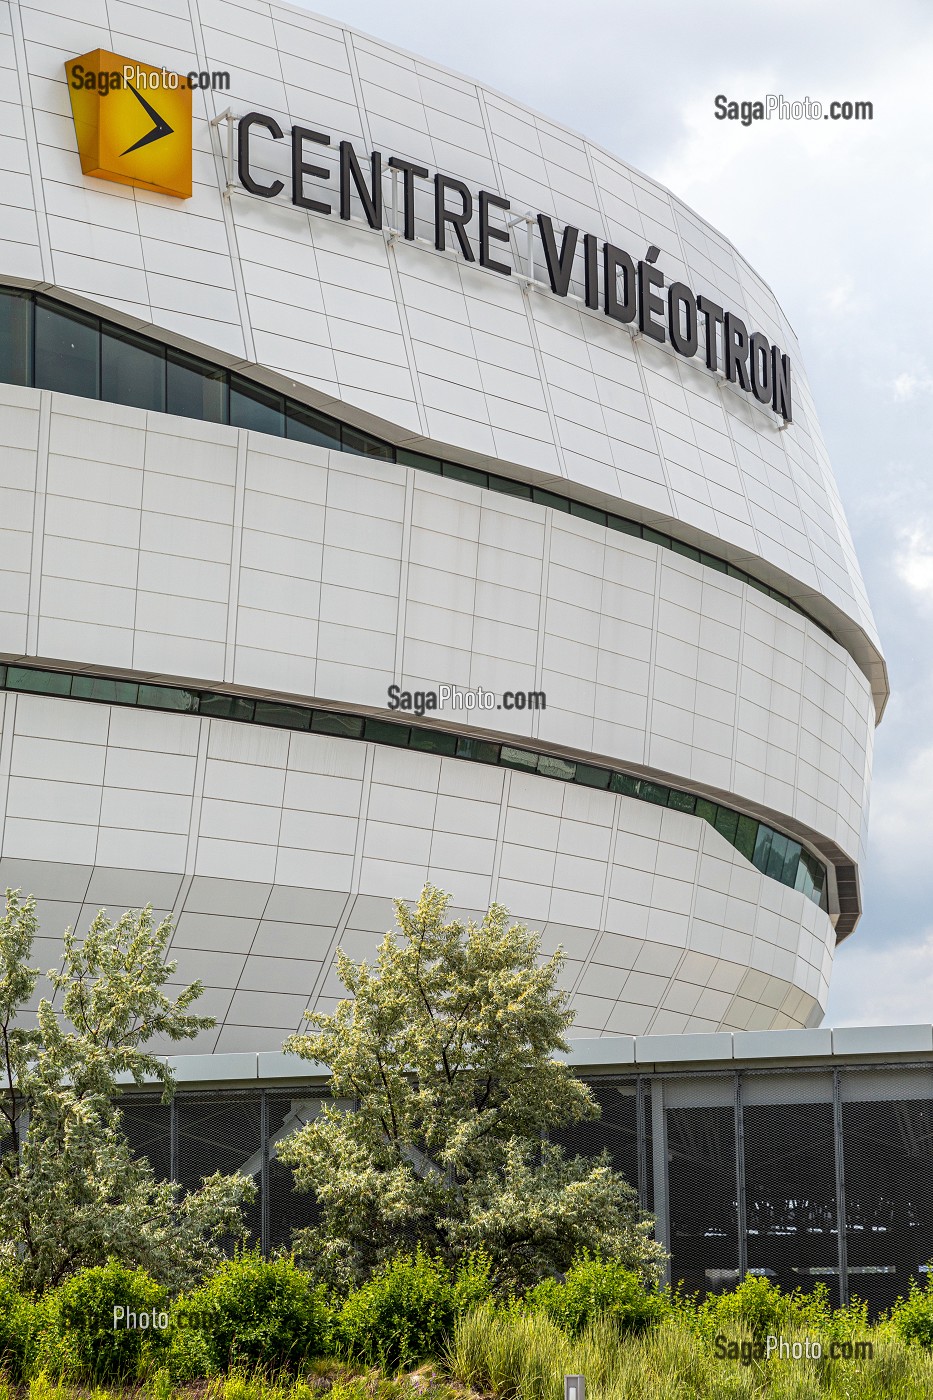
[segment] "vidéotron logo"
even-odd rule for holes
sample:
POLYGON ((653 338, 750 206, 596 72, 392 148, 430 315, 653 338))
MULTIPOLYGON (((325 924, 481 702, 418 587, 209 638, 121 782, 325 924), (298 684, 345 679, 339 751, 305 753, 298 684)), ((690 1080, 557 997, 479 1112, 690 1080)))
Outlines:
POLYGON ((192 92, 187 78, 98 49, 66 62, 66 74, 83 174, 184 198, 192 195, 192 92))

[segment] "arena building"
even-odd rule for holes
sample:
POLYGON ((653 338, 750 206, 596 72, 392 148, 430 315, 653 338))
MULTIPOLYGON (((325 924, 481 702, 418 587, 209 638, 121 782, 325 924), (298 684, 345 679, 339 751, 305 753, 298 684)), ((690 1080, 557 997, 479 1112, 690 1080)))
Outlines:
POLYGON ((564 950, 578 1036, 586 1038, 814 1028, 824 1012, 835 944, 857 924, 873 731, 887 697, 886 669, 793 331, 768 286, 724 237, 664 188, 581 136, 472 81, 278 0, 193 0, 162 15, 130 2, 61 15, 24 0, 8 9, 0 275, 0 879, 40 898, 43 967, 55 963, 63 927, 147 901, 173 918, 178 984, 200 977, 216 1027, 190 1049, 205 1054, 273 1054, 309 1008, 335 1005, 334 950, 369 957, 392 918, 391 901, 434 881, 471 913, 497 900, 564 950))

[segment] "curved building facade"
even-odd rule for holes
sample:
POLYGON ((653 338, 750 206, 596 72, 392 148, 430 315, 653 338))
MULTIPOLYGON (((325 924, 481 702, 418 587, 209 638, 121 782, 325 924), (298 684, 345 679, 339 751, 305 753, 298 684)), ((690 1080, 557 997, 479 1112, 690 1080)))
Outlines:
POLYGON ((274 1051, 310 1007, 335 1004, 334 950, 369 957, 392 918, 391 897, 413 898, 429 879, 473 913, 498 900, 564 950, 578 1036, 807 1027, 821 1020, 836 942, 857 923, 873 733, 888 693, 883 657, 793 332, 768 287, 724 238, 662 187, 578 135, 464 78, 297 8, 254 0, 190 0, 169 17, 127 2, 115 21, 57 17, 26 1, 12 4, 3 50, 10 92, 0 286, 0 876, 40 898, 45 966, 55 961, 62 927, 146 901, 174 916, 178 982, 201 978, 216 1024, 195 1050, 274 1051))

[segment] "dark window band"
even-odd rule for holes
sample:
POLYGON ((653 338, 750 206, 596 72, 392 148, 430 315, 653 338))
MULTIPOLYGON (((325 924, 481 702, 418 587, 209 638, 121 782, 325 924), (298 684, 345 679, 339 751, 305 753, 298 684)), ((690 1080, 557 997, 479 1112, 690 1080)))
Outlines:
POLYGON ((727 561, 639 523, 548 490, 493 473, 397 447, 238 374, 40 294, 0 286, 0 382, 51 390, 158 412, 231 425, 403 465, 539 504, 661 546, 750 586, 807 619, 832 638, 831 631, 789 597, 727 561))
POLYGON ((0 689, 19 692, 193 714, 376 743, 508 768, 624 795, 703 818, 764 875, 801 892, 822 909, 827 910, 826 866, 796 840, 753 818, 702 797, 615 770, 528 750, 516 745, 355 714, 225 693, 146 683, 86 674, 0 664, 0 689))

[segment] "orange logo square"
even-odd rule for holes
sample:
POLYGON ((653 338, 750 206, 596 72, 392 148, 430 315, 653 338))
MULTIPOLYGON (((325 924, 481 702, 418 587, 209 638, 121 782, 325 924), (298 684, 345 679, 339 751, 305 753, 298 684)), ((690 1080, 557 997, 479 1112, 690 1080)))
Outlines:
POLYGON ((192 95, 186 75, 178 75, 98 49, 66 62, 65 68, 83 174, 185 198, 192 195, 192 95))

